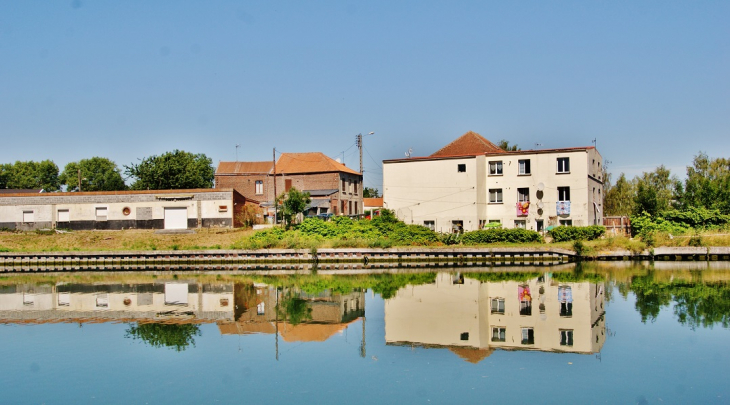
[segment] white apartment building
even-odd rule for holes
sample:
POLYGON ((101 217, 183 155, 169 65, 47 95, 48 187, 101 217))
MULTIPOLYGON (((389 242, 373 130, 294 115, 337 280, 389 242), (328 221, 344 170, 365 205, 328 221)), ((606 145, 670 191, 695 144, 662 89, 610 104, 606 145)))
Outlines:
POLYGON ((439 232, 471 231, 479 229, 492 222, 497 222, 506 228, 523 228, 543 232, 547 227, 565 225, 584 226, 602 223, 603 175, 603 159, 594 146, 556 149, 505 151, 474 132, 468 132, 431 156, 388 160, 383 161, 383 185, 384 207, 394 211, 398 218, 409 224, 425 225, 439 232))

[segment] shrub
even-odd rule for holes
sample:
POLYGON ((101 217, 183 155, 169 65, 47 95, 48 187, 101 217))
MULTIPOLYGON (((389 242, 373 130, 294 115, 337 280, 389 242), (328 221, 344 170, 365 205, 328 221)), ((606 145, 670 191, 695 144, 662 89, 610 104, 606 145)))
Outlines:
POLYGON ((543 242, 542 236, 537 232, 519 228, 510 229, 498 228, 494 228, 492 229, 481 230, 464 233, 462 237, 462 242, 470 244, 483 244, 503 242, 516 243, 543 242))
POLYGON ((588 241, 597 239, 605 234, 606 228, 599 225, 593 225, 591 226, 580 227, 568 226, 560 226, 552 229, 548 232, 555 242, 582 240, 588 241))

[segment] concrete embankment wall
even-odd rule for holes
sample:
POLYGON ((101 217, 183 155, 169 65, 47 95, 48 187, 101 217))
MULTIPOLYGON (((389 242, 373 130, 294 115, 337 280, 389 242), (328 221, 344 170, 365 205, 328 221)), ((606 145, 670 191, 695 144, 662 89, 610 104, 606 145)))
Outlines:
POLYGON ((309 250, 283 249, 257 250, 159 251, 70 252, 0 253, 0 272, 120 270, 213 270, 302 269, 315 263, 319 268, 328 269, 333 265, 352 264, 351 268, 371 269, 401 267, 424 267, 487 265, 552 265, 568 263, 581 260, 620 261, 730 261, 730 247, 693 248, 657 248, 652 251, 639 252, 621 251, 607 252, 588 257, 578 257, 573 251, 562 249, 518 248, 452 248, 430 249, 374 249, 352 248, 309 250))

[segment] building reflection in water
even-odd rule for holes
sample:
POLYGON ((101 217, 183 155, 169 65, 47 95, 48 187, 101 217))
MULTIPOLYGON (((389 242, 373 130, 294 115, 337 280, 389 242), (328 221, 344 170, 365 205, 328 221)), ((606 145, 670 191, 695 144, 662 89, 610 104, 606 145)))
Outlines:
POLYGON ((347 328, 352 323, 365 315, 365 301, 364 290, 354 291, 346 294, 334 293, 329 289, 316 294, 309 294, 295 288, 278 288, 270 285, 255 283, 257 284, 235 284, 235 321, 218 323, 221 334, 278 333, 285 342, 324 341, 347 328), (297 308, 304 313, 292 313, 297 308), (301 305, 285 305, 293 302, 301 305))
MULTIPOLYGON (((0 323, 104 322, 173 323, 217 323, 221 335, 272 334, 278 339, 288 342, 323 342, 362 318, 361 356, 365 356, 365 289, 356 289, 348 293, 337 293, 328 289, 313 295, 294 287, 279 287, 257 283, 200 283, 192 281, 173 280, 136 284, 104 282, 90 284, 16 285, 0 287, 0 323)), ((466 274, 439 272, 433 283, 404 287, 384 303, 386 344, 449 348, 469 362, 479 362, 497 348, 583 353, 598 353, 605 341, 604 298, 603 285, 587 282, 560 282, 549 273, 523 281, 481 281, 476 278, 499 277, 499 273, 466 274)))
POLYGON ((604 296, 603 285, 586 282, 558 282, 548 274, 525 281, 495 281, 483 282, 459 274, 439 273, 434 284, 404 287, 391 299, 385 301, 385 336, 387 344, 400 345, 415 345, 425 347, 447 347, 468 361, 477 362, 488 356, 495 348, 583 353, 598 353, 605 341, 604 296))
POLYGON ((86 322, 102 322, 106 321, 129 322, 213 322, 232 319, 234 314, 234 293, 233 284, 205 284, 181 281, 169 281, 141 284, 110 283, 38 285, 14 285, 0 287, 0 322, 9 323, 86 322))

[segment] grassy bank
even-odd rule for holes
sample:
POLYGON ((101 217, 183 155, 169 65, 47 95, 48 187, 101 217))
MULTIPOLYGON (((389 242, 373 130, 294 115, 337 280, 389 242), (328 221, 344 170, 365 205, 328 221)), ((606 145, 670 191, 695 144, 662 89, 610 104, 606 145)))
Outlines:
POLYGON ((64 233, 46 232, 0 232, 0 251, 35 252, 74 251, 117 251, 122 250, 141 251, 164 250, 191 250, 230 249, 235 242, 253 234, 253 230, 229 229, 200 229, 191 234, 156 234, 151 230, 95 231, 76 231, 64 233))
MULTIPOLYGON (((0 252, 111 251, 198 250, 237 249, 284 248, 298 249, 327 248, 389 248, 397 246, 386 238, 350 237, 339 239, 326 239, 297 234, 292 234, 281 239, 261 241, 258 237, 252 238, 255 232, 251 230, 233 229, 200 229, 191 234, 156 234, 150 230, 94 231, 77 231, 65 233, 43 232, 16 232, 0 231, 0 252)), ((730 246, 730 234, 721 234, 714 230, 686 236, 672 236, 662 233, 655 233, 653 242, 650 246, 639 238, 615 237, 605 237, 595 240, 582 242, 586 255, 621 250, 626 250, 638 253, 651 247, 666 246, 672 247, 695 246, 730 246)), ((506 247, 535 248, 556 247, 575 251, 575 242, 556 242, 547 244, 542 242, 500 242, 485 244, 466 243, 456 244, 447 244, 437 241, 416 247, 421 248, 470 247, 506 247)), ((409 247, 401 244, 400 248, 409 247)))

